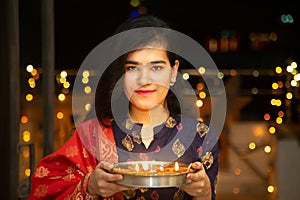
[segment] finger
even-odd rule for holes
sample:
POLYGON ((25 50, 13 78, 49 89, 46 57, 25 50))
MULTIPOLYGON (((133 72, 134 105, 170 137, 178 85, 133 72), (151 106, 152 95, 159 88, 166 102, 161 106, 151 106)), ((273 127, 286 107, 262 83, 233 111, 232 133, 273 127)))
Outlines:
POLYGON ((195 162, 193 163, 192 164, 192 168, 196 170, 200 170, 204 169, 204 167, 202 163, 200 162, 195 162))
POLYGON ((102 169, 108 170, 109 171, 113 169, 114 165, 112 163, 104 161, 102 161, 98 164, 97 168, 98 167, 102 169))
POLYGON ((187 178, 193 181, 199 181, 205 178, 206 173, 203 166, 201 167, 200 165, 199 168, 195 173, 189 173, 187 174, 187 178))
POLYGON ((102 176, 105 181, 116 181, 124 179, 122 178, 124 177, 120 174, 114 174, 107 172, 103 171, 103 176, 102 176))

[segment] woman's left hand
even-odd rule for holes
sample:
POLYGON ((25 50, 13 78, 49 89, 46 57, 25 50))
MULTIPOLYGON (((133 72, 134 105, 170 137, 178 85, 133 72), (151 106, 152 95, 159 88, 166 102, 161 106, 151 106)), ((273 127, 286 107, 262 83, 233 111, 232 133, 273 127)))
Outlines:
POLYGON ((212 198, 210 181, 205 171, 204 167, 201 162, 195 162, 193 163, 192 164, 192 168, 196 170, 196 172, 187 174, 187 178, 191 180, 191 182, 185 185, 177 187, 194 197, 193 199, 210 200, 212 198))

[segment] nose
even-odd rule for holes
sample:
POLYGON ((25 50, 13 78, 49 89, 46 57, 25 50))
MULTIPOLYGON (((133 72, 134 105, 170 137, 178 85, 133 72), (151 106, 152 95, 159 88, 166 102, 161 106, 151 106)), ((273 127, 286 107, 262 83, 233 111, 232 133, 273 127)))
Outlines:
POLYGON ((146 67, 142 67, 139 72, 138 79, 137 81, 139 85, 145 85, 151 83, 152 81, 151 73, 148 71, 146 67))

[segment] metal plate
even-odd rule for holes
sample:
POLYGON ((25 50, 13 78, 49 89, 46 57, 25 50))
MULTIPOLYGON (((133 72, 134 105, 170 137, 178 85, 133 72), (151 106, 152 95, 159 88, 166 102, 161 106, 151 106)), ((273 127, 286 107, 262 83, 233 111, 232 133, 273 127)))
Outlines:
POLYGON ((127 162, 119 163, 114 165, 113 169, 109 170, 113 173, 118 173, 123 175, 123 180, 115 181, 119 184, 136 187, 159 188, 172 187, 181 186, 192 181, 186 178, 186 174, 195 171, 189 167, 189 166, 179 162, 179 171, 165 171, 162 169, 171 169, 174 164, 169 162, 151 161, 134 161, 132 162, 127 162))

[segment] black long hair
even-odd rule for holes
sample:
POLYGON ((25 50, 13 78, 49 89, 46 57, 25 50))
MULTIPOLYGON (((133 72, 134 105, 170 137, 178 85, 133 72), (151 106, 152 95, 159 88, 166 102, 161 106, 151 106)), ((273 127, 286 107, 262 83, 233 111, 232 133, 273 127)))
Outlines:
MULTIPOLYGON (((110 121, 107 119, 112 119, 114 118, 112 110, 112 95, 117 83, 122 77, 125 72, 124 66, 124 62, 128 53, 126 53, 118 58, 112 63, 107 68, 102 75, 98 83, 95 96, 95 109, 97 117, 101 125, 108 127, 110 126, 110 121)), ((117 34, 131 29, 147 27, 155 27, 171 29, 165 21, 155 16, 145 15, 141 15, 136 17, 128 19, 117 28, 115 33, 117 34)), ((171 115, 180 114, 180 105, 178 100, 174 94, 170 89, 166 98, 168 108, 171 115)), ((179 60, 179 56, 167 50, 167 55, 171 64, 171 66, 175 64, 175 60, 179 60)), ((126 106, 121 103, 115 103, 114 106, 117 106, 120 112, 128 110, 129 102, 126 106)), ((120 101, 127 98, 122 90, 119 97, 120 101)), ((149 38, 149 41, 153 40, 158 38, 149 38)), ((155 35, 152 36, 155 37, 155 35)))

